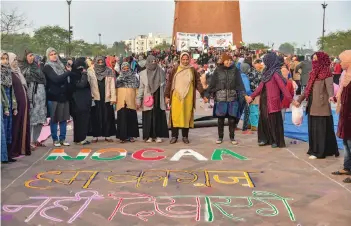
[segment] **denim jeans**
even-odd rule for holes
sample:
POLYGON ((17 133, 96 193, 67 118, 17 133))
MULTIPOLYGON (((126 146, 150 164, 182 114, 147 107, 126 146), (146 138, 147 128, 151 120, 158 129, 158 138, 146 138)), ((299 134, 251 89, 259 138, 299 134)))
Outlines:
POLYGON ((344 139, 343 142, 345 151, 344 162, 344 169, 346 169, 351 170, 351 140, 348 140, 344 139))
POLYGON ((51 123, 50 121, 50 126, 51 134, 53 141, 59 141, 57 140, 64 141, 66 139, 67 123, 67 121, 61 121, 63 122, 55 123, 51 123), (58 123, 60 127, 60 133, 59 140, 57 134, 58 130, 58 123))

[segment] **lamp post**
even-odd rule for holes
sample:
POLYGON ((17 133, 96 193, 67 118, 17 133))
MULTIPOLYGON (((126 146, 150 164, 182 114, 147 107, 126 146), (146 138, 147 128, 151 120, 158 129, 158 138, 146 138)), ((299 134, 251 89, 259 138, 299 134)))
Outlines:
POLYGON ((325 3, 325 0, 323 4, 321 4, 323 9, 323 27, 322 34, 321 47, 322 51, 324 48, 324 42, 325 26, 325 13, 326 7, 329 5, 325 3))
POLYGON ((68 56, 70 56, 71 52, 70 53, 71 46, 71 31, 70 16, 70 7, 72 0, 66 0, 68 5, 68 16, 69 24, 69 28, 68 33, 69 31, 69 38, 68 36, 69 40, 68 52, 68 56))
POLYGON ((101 46, 101 33, 98 34, 99 38, 99 43, 101 46))

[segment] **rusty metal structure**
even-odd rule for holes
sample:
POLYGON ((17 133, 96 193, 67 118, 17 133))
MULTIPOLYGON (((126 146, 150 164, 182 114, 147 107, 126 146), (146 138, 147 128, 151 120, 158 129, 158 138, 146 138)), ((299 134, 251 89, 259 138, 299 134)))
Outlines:
POLYGON ((240 15, 240 6, 238 0, 216 1, 199 1, 179 0, 175 0, 175 7, 173 31, 173 43, 175 43, 177 32, 192 33, 221 33, 232 32, 233 36, 233 42, 236 46, 240 46, 240 42, 242 41, 241 20, 240 15))

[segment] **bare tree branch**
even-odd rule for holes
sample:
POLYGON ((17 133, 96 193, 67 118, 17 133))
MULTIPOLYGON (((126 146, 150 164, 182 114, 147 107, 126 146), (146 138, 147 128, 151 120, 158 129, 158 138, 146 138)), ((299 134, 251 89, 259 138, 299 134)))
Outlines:
POLYGON ((9 12, 1 11, 1 41, 3 41, 3 40, 7 35, 16 33, 19 31, 32 26, 32 23, 28 21, 27 17, 23 14, 19 14, 17 9, 13 9, 9 12))

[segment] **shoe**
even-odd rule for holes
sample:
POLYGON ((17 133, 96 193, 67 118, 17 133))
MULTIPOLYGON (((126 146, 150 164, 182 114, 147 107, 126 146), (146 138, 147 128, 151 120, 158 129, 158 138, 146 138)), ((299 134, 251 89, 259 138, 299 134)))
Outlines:
POLYGON ((251 126, 251 131, 257 131, 257 127, 255 126, 251 126))
POLYGON ((70 146, 70 144, 64 140, 63 140, 59 142, 61 143, 60 144, 64 146, 70 146))
POLYGON ((93 143, 97 143, 98 142, 98 138, 92 138, 94 139, 90 142, 93 143))
POLYGON ((113 139, 107 138, 105 138, 105 141, 109 143, 112 143, 113 141, 113 139))
POLYGON ((238 145, 238 142, 236 140, 232 139, 231 140, 231 144, 234 145, 238 145))
POLYGON ((174 137, 172 137, 170 141, 170 144, 173 144, 177 143, 178 138, 174 137))
POLYGON ((264 146, 268 144, 264 142, 262 141, 258 143, 258 146, 264 146))
POLYGON ((163 142, 161 138, 157 138, 156 141, 156 143, 162 143, 163 142))
POLYGON ((133 138, 129 138, 129 142, 133 143, 134 141, 135 143, 135 139, 132 137, 133 138))
POLYGON ((10 157, 8 161, 11 163, 12 162, 16 162, 18 160, 11 158, 10 157))
POLYGON ((273 143, 271 146, 271 148, 277 148, 279 146, 277 144, 273 143))
POLYGON ((61 143, 58 141, 54 141, 54 147, 61 147, 61 143))
POLYGON ((77 143, 80 145, 88 145, 91 143, 89 141, 85 140, 84 141, 77 143))
POLYGON ((308 158, 312 160, 317 159, 317 157, 312 155, 308 158))
POLYGON ((153 139, 151 138, 148 139, 144 142, 148 143, 152 143, 153 141, 153 139))
POLYGON ((190 142, 188 138, 187 137, 183 137, 182 139, 185 144, 189 144, 190 142))
POLYGON ((220 144, 224 141, 222 140, 224 139, 220 138, 216 140, 216 144, 220 144))

